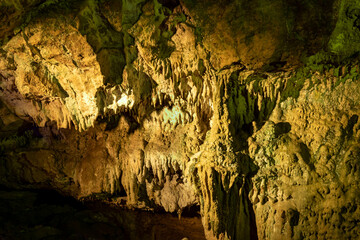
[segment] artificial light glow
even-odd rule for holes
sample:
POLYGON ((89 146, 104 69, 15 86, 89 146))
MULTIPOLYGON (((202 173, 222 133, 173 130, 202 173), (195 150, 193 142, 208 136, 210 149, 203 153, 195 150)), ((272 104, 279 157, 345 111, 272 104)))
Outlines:
POLYGON ((134 104, 134 99, 130 96, 129 96, 124 93, 122 93, 121 98, 117 101, 117 105, 120 107, 123 106, 127 107, 132 108, 134 104))

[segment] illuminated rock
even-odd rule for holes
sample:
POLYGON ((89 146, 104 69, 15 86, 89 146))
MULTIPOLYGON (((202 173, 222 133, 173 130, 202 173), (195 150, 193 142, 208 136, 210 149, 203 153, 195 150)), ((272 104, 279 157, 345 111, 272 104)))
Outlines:
POLYGON ((179 214, 194 206, 199 206, 206 237, 211 239, 320 239, 359 238, 359 184, 360 98, 358 46, 358 4, 352 0, 291 2, 275 1, 175 1, 91 1, 45 1, 35 6, 14 7, 6 1, 6 9, 15 8, 24 12, 5 16, 8 28, 2 27, 4 39, 0 49, 1 147, 0 184, 18 187, 50 187, 79 198, 96 198, 119 204, 142 209, 161 209, 179 214), (27 15, 26 20, 12 21, 13 17, 27 15))

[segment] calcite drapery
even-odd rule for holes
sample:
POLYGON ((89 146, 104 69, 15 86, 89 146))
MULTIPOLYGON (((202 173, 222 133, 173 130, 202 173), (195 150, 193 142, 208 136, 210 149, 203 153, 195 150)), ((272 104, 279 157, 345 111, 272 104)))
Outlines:
POLYGON ((111 195, 114 202, 123 200, 126 194, 127 205, 141 208, 158 208, 179 213, 194 205, 199 206, 207 239, 324 239, 344 237, 358 238, 359 131, 359 107, 358 22, 358 2, 353 0, 288 2, 278 1, 143 1, 52 1, 43 1, 0 1, 5 25, 1 27, 2 44, 0 50, 1 145, 0 182, 10 186, 50 186, 78 198, 107 193, 111 195))

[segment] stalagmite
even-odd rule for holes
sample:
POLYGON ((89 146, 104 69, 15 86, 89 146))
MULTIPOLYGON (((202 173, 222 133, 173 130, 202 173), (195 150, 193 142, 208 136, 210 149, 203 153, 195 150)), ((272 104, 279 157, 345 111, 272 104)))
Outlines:
POLYGON ((201 216, 204 234, 191 239, 238 240, 245 239, 359 239, 360 133, 359 2, 354 0, 306 1, 215 1, 165 0, 109 1, 86 0, 62 1, 43 0, 16 1, 0 0, 0 172, 0 186, 12 188, 50 188, 79 199, 93 199, 114 206, 177 213, 182 222, 190 208, 201 216))

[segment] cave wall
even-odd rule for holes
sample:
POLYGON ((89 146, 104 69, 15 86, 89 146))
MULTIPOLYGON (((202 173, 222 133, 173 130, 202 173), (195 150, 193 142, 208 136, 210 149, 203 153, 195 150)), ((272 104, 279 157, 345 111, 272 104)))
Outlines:
POLYGON ((360 122, 358 118, 360 110, 359 60, 360 6, 356 0, 308 1, 198 1, 156 0, 152 1, 56 0, 9 1, 1 0, 0 5, 1 18, 0 35, 0 138, 0 184, 17 188, 53 188, 65 194, 80 198, 106 198, 117 204, 125 199, 128 206, 143 209, 159 209, 180 214, 193 206, 199 206, 207 239, 356 239, 359 235, 359 198, 360 122))

